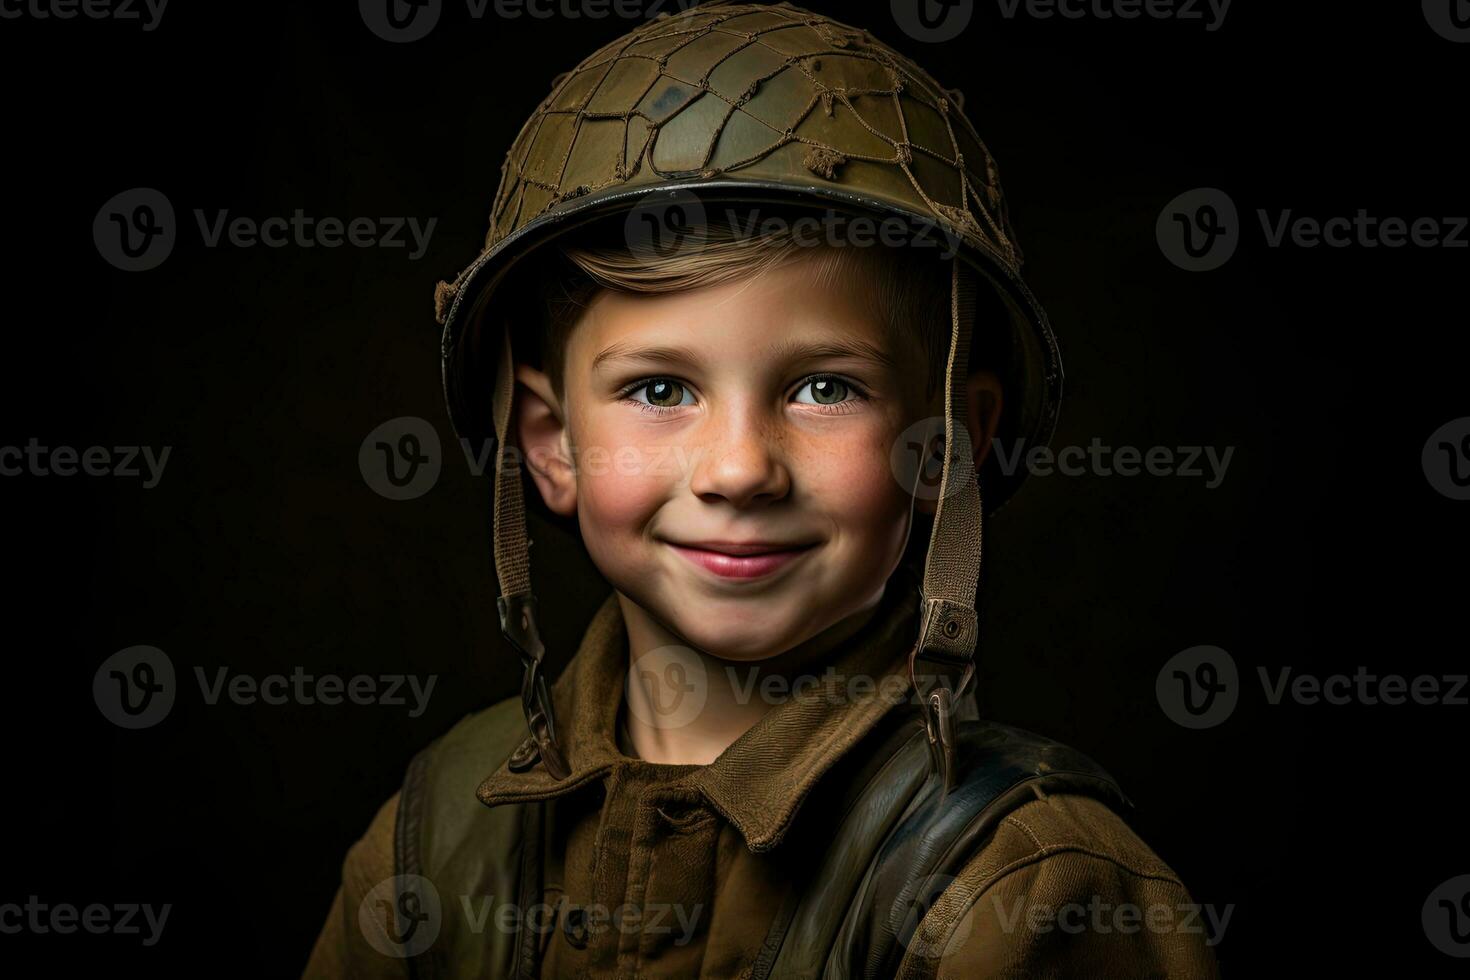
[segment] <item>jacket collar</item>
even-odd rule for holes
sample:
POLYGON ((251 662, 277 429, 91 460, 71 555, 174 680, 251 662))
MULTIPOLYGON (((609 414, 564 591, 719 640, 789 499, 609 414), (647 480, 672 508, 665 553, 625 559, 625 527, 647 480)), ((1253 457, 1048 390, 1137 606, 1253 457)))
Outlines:
MULTIPOLYGON (((691 766, 681 777, 743 834, 750 851, 766 851, 780 843, 807 794, 820 778, 896 704, 909 698, 912 690, 907 674, 907 655, 917 633, 918 590, 911 575, 903 569, 890 580, 870 623, 814 673, 819 683, 794 686, 790 698, 778 704, 707 766, 691 766)), ((479 786, 476 794, 487 807, 557 798, 596 780, 616 766, 648 765, 618 749, 616 727, 627 671, 627 638, 616 596, 611 594, 592 619, 576 654, 551 689, 560 744, 571 771, 566 780, 554 780, 539 763, 524 772, 511 772, 506 759, 479 786)))

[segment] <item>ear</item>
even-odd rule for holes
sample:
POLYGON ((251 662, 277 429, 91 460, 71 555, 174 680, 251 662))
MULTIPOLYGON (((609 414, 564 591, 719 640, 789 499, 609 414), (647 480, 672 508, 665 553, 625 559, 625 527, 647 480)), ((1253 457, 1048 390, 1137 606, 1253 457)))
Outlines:
MULTIPOLYGON (((973 448, 973 462, 977 474, 990 451, 996 434, 1003 403, 1003 389, 997 374, 988 370, 980 370, 969 374, 966 384, 967 431, 973 448)), ((915 502, 917 509, 932 515, 936 509, 937 500, 920 497, 915 502)), ((942 390, 938 396, 936 412, 943 415, 943 395, 942 390)))
POLYGON ((526 461, 527 468, 546 506, 557 516, 569 517, 576 513, 576 482, 569 449, 563 410, 546 373, 525 365, 516 365, 513 415, 516 442, 526 461))

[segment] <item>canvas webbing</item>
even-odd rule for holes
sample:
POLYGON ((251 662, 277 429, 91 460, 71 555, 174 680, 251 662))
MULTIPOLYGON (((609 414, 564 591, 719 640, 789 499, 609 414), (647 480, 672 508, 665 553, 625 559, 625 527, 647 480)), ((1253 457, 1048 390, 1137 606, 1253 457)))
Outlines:
POLYGON ((529 549, 519 458, 511 458, 516 448, 510 444, 510 422, 514 400, 514 363, 511 348, 509 323, 502 325, 502 348, 498 362, 492 403, 496 442, 492 524, 494 557, 500 592, 497 602, 502 631, 521 656, 523 664, 522 703, 535 749, 534 755, 525 744, 511 757, 511 769, 526 769, 539 758, 553 778, 565 778, 571 771, 557 745, 552 705, 543 669, 544 651, 535 619, 535 598, 531 589, 529 549))
POLYGON ((941 773, 945 790, 954 784, 953 729, 958 699, 965 693, 974 675, 973 658, 979 630, 975 605, 982 546, 982 509, 972 443, 968 433, 966 390, 970 344, 975 312, 976 273, 957 256, 951 270, 951 325, 945 384, 945 452, 939 494, 923 575, 920 633, 909 661, 910 675, 923 705, 934 767, 941 773))
POLYGON ((493 533, 495 566, 502 596, 530 593, 529 543, 526 530, 524 502, 519 463, 507 467, 508 451, 514 448, 508 445, 509 423, 513 403, 514 375, 509 325, 501 328, 501 352, 497 360, 493 399, 493 411, 496 445, 494 487, 493 533))

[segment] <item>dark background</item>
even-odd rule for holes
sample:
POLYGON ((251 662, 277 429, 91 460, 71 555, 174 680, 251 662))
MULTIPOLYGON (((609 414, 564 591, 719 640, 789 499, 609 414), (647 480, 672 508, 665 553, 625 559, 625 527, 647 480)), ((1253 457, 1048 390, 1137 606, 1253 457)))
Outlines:
MULTIPOLYGON (((499 639, 486 523, 489 486, 452 453, 433 491, 406 503, 377 496, 358 473, 357 450, 370 429, 398 415, 427 418, 454 449, 440 394, 432 290, 478 252, 505 149, 557 74, 633 25, 620 19, 472 19, 454 2, 428 39, 394 46, 370 34, 351 3, 235 6, 173 0, 155 32, 117 21, 0 20, 7 182, 0 444, 172 446, 164 479, 1 477, 6 565, 5 801, 0 901, 173 904, 157 946, 124 936, 0 936, 0 956, 194 975, 297 976, 328 910, 345 852, 400 781, 409 756, 463 715, 514 692, 520 670, 499 639), (411 262, 403 249, 204 248, 191 209, 243 214, 438 218, 427 255, 411 262), (438 675, 429 708, 206 705, 192 670, 438 675), (110 653, 138 643, 162 647, 182 675, 179 702, 159 726, 125 732, 102 718, 90 694, 93 674, 110 653), (92 243, 92 217, 113 194, 139 185, 164 191, 180 216, 179 244, 158 269, 126 274, 105 263, 92 243)), ((1419 918, 1431 889, 1470 868, 1461 798, 1467 707, 1267 704, 1255 671, 1464 673, 1466 507, 1429 486, 1419 456, 1431 431, 1466 413, 1465 249, 1266 248, 1254 214, 1465 216, 1462 98, 1470 49, 1436 36, 1415 3, 1359 9, 1237 1, 1216 33, 1197 22, 1004 19, 986 2, 959 40, 933 46, 905 38, 886 6, 811 2, 807 6, 870 29, 967 94, 967 112, 998 159, 1034 288, 1060 336, 1068 383, 1055 444, 1237 447, 1222 487, 1184 478, 1035 478, 987 529, 981 713, 1074 744, 1107 765, 1140 807, 1134 826, 1205 904, 1235 907, 1217 953, 1232 978, 1397 967, 1414 976, 1463 975, 1463 964, 1432 949, 1419 918), (1168 721, 1154 697, 1154 676, 1173 653, 1206 642, 1228 649, 1243 673, 1241 704, 1222 726, 1191 732, 1168 721), (1237 255, 1213 273, 1182 272, 1159 252, 1154 221, 1170 198, 1201 185, 1227 190, 1247 227, 1237 255)), ((540 575, 544 631, 559 667, 604 593, 592 577, 540 575)), ((541 533, 537 567, 585 562, 576 543, 541 533)))

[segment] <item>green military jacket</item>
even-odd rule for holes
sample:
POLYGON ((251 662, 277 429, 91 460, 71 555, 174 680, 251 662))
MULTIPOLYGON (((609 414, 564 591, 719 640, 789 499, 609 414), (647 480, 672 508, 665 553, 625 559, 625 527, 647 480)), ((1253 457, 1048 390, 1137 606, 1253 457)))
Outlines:
MULTIPOLYGON (((468 717, 424 755, 454 759, 460 776, 412 792, 417 803, 405 812, 402 793, 388 800, 347 855, 339 889, 305 971, 305 977, 401 978, 426 975, 425 959, 438 957, 434 976, 501 976, 510 973, 497 950, 515 946, 530 975, 548 978, 732 978, 849 975, 841 947, 860 943, 874 927, 834 908, 822 926, 822 887, 844 877, 850 883, 828 890, 839 897, 866 883, 867 857, 846 854, 855 825, 917 808, 919 796, 884 793, 927 765, 927 755, 895 756, 877 736, 917 724, 908 702, 882 693, 907 689, 906 655, 916 633, 917 593, 910 579, 895 577, 868 627, 832 660, 833 676, 874 681, 806 692, 778 704, 708 766, 652 764, 636 758, 619 732, 628 652, 621 614, 613 596, 600 609, 551 695, 571 776, 557 782, 540 766, 513 773, 506 759, 525 734, 517 698, 468 717), (426 876, 440 883, 433 918, 400 895, 406 847, 413 851, 426 876), (523 824, 501 816, 541 803, 538 848, 509 841, 523 824), (859 770, 875 788, 855 808, 849 788, 859 770), (513 892, 521 880, 536 884, 532 902, 513 892), (415 913, 429 931, 407 938, 415 913), (534 860, 534 879, 511 866, 534 860)), ((1083 792, 1049 792, 1031 779, 993 822, 896 914, 878 912, 876 930, 897 938, 887 970, 902 978, 1211 978, 1219 975, 1202 916, 1178 876, 1137 837, 1108 802, 1083 792)))

